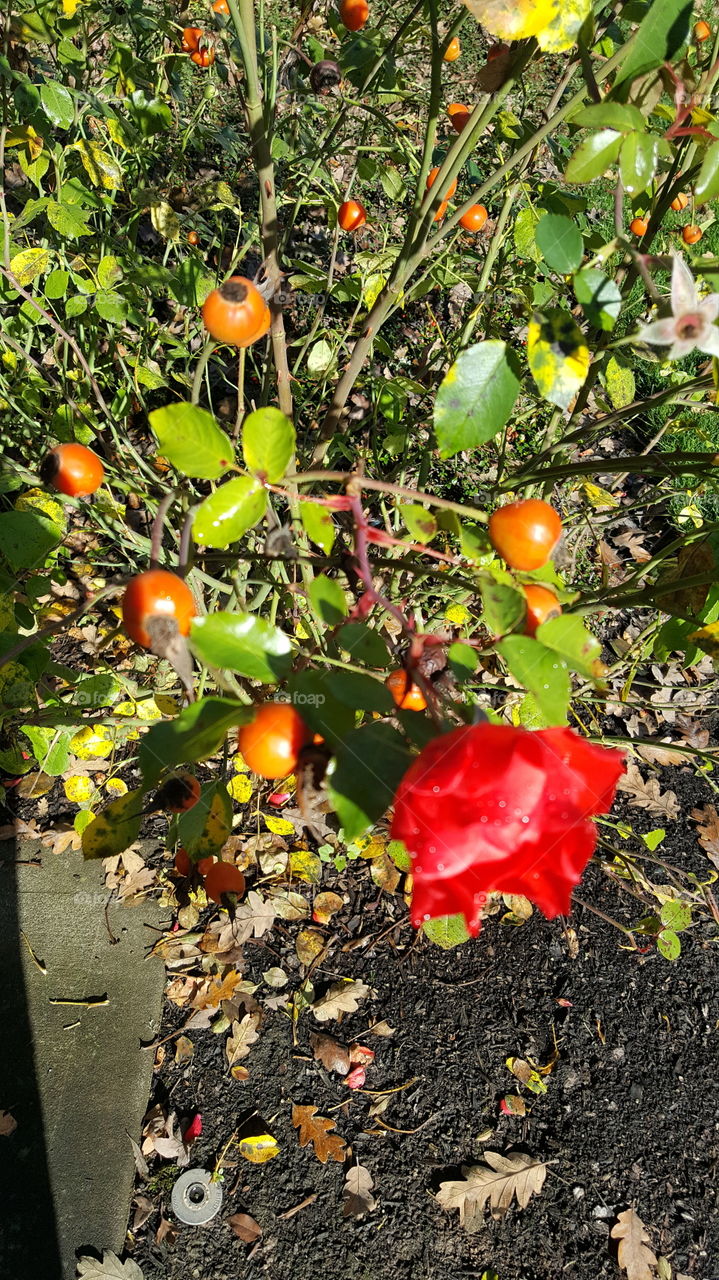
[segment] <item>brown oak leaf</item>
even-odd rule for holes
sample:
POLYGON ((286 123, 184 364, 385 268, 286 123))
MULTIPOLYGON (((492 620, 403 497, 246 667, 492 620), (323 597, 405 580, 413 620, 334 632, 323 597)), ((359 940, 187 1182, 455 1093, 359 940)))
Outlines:
POLYGON ((698 825, 697 836, 700 844, 715 867, 719 868, 719 815, 714 805, 708 805, 692 810, 690 816, 698 825))
POLYGON ((657 1257, 648 1245, 649 1237, 646 1228, 634 1209, 630 1208, 618 1214, 618 1220, 611 1232, 612 1238, 619 1240, 618 1255, 619 1266, 627 1272, 627 1280, 655 1280, 657 1257))
POLYGON ((329 1132, 335 1127, 333 1121, 316 1113, 316 1106, 299 1106, 293 1103, 292 1114, 292 1125, 299 1130, 299 1143, 302 1148, 311 1144, 318 1159, 323 1164, 330 1160, 340 1162, 344 1160, 347 1150, 346 1143, 338 1134, 329 1132))

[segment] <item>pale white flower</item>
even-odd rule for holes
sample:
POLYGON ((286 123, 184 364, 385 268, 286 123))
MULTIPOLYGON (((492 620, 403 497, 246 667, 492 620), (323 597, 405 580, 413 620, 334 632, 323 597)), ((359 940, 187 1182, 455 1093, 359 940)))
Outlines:
POLYGON ((680 360, 696 349, 708 355, 719 357, 719 328, 713 323, 719 315, 719 294, 714 293, 700 299, 695 281, 683 258, 675 253, 673 259, 671 290, 671 316, 641 325, 637 336, 639 340, 653 345, 670 346, 667 356, 668 360, 680 360))

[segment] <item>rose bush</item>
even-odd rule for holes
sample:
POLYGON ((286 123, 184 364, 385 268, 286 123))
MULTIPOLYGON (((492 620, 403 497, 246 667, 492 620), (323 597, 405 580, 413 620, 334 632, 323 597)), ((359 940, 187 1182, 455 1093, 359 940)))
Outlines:
POLYGON ((463 912, 470 933, 477 934, 486 894, 495 891, 527 896, 550 918, 569 911, 571 890, 578 883, 596 845, 596 830, 589 818, 608 811, 625 764, 621 752, 592 745, 568 727, 535 731, 485 723, 459 728, 431 741, 408 770, 398 789, 391 836, 404 842, 411 857, 414 883, 411 913, 415 928, 429 919, 463 912))

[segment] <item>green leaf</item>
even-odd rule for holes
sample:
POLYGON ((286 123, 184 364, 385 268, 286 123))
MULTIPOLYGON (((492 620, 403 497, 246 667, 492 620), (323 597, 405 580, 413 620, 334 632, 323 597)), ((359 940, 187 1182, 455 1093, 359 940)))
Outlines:
POLYGON ((67 318, 74 318, 85 313, 88 307, 87 298, 81 295, 72 295, 67 300, 65 306, 65 314, 67 318))
POLYGON ((128 306, 126 298, 119 292, 111 290, 99 290, 96 294, 94 300, 94 308, 98 315, 109 323, 120 326, 124 323, 127 317, 128 306))
POLYGON ((154 787, 165 770, 170 770, 181 764, 194 763, 212 756, 220 749, 229 728, 249 722, 254 716, 256 709, 234 700, 207 696, 183 709, 175 719, 154 724, 140 741, 138 757, 145 790, 154 787))
POLYGON ((476 672, 479 662, 479 658, 476 652, 472 647, 461 642, 456 642, 449 647, 447 654, 447 658, 455 678, 461 681, 467 679, 476 672))
POLYGON ((42 771, 50 776, 62 776, 68 768, 69 762, 69 745, 71 733, 49 728, 28 725, 22 727, 22 732, 30 742, 35 759, 42 771))
POLYGON ((566 725, 570 693, 570 679, 565 665, 558 655, 537 640, 523 636, 509 636, 497 643, 497 649, 506 662, 511 674, 535 697, 540 710, 549 725, 566 725))
POLYGON ((529 364, 537 386, 543 398, 563 409, 567 409, 585 381, 590 363, 590 354, 580 330, 570 313, 559 308, 552 308, 543 313, 536 313, 529 326, 527 351, 529 364))
POLYGON ((576 298, 581 305, 587 320, 597 328, 607 331, 613 330, 620 312, 622 303, 621 293, 615 282, 594 268, 586 268, 576 274, 573 281, 573 286, 576 298))
POLYGON ((539 220, 539 216, 532 207, 524 207, 518 214, 514 222, 513 237, 516 250, 519 258, 526 259, 539 263, 542 256, 535 239, 536 228, 539 220))
POLYGON ((329 745, 339 745, 352 730, 355 723, 354 709, 339 701, 332 693, 329 682, 330 671, 306 670, 291 678, 290 687, 290 695, 293 703, 313 732, 321 735, 329 745))
POLYGON ((435 918, 422 923, 422 931, 431 942, 446 950, 452 949, 469 941, 471 936, 467 930, 465 918, 463 914, 454 915, 435 918))
POLYGON ((646 121, 640 110, 636 106, 610 101, 604 101, 582 109, 577 115, 572 117, 572 124, 584 127, 613 130, 620 133, 626 133, 643 130, 646 126, 646 121))
POLYGON ((384 714, 388 714, 394 711, 394 703, 391 695, 383 682, 372 676, 350 671, 332 670, 327 675, 327 684, 333 696, 340 702, 351 708, 384 714))
POLYGON ((678 933, 690 927, 692 923, 691 907, 682 901, 670 899, 662 904, 660 911, 660 918, 663 926, 678 933))
POLYGON ((545 213, 537 225, 535 234, 536 242, 546 263, 552 271, 565 275, 573 273, 580 266, 583 255, 583 239, 579 229, 571 218, 561 214, 545 213))
POLYGON ((481 577, 480 586, 483 604, 483 621, 493 635, 500 636, 512 631, 524 621, 526 610, 526 601, 524 595, 513 586, 497 582, 488 574, 481 577))
POLYGON ((306 369, 309 376, 314 377, 326 375, 336 362, 336 354, 330 343, 323 339, 313 344, 308 353, 306 363, 306 369))
POLYGON ((85 859, 98 859, 115 856, 123 852, 138 838, 142 815, 143 803, 141 790, 130 791, 114 800, 92 820, 82 833, 82 848, 85 859))
POLYGON ((309 589, 309 597, 313 611, 318 619, 330 626, 335 626, 347 615, 349 611, 344 591, 337 581, 320 574, 315 577, 309 589))
POLYGON ((124 273, 120 259, 113 255, 104 255, 100 260, 97 267, 97 277, 100 288, 104 290, 111 289, 122 280, 124 273))
POLYGON ((521 374, 516 357, 504 342, 492 340, 475 344, 464 351, 448 371, 437 393, 434 413, 435 429, 441 457, 448 458, 461 451, 478 447, 493 438, 509 419, 519 392, 521 374))
POLYGON ((250 413, 244 421, 242 429, 242 444, 243 454, 248 471, 271 483, 276 483, 284 477, 289 466, 295 449, 295 430, 289 418, 276 408, 266 407, 250 413))
POLYGON ((144 137, 148 138, 172 128, 172 114, 169 106, 158 97, 148 98, 143 89, 136 89, 126 100, 129 115, 144 137))
POLYGON ((334 543, 335 533, 335 527, 328 509, 316 503, 304 500, 300 505, 300 517, 302 525, 308 538, 319 547, 326 555, 330 554, 334 543))
MULTIPOLYGON (((215 277, 207 270, 202 261, 196 254, 185 258, 178 268, 170 275, 168 286, 175 300, 182 305, 188 307, 194 307, 201 306, 215 286, 215 277)), ((146 259, 143 263, 143 275, 147 270, 146 259)))
POLYGON ((591 679, 601 678, 605 672, 600 660, 601 652, 601 644, 585 627, 580 616, 576 614, 563 614, 541 624, 537 630, 537 638, 543 645, 559 654, 569 668, 591 679))
POLYGON ((346 842, 355 840, 380 819, 392 802, 398 785, 411 763, 411 756, 400 734, 388 724, 370 723, 350 733, 338 748, 328 781, 330 799, 342 825, 346 842))
POLYGON ((336 644, 343 651, 347 652, 354 663, 364 663, 368 665, 383 668, 388 662, 388 649, 385 641, 379 633, 365 623, 354 622, 345 624, 336 639, 336 644))
POLYGON ((679 938, 675 932, 669 929, 662 929, 657 936, 657 948, 661 955, 667 960, 672 962, 678 959, 681 952, 681 943, 679 938))
POLYGON ((635 79, 666 63, 671 63, 688 38, 693 8, 692 0, 653 0, 633 40, 629 46, 626 59, 618 70, 613 89, 615 93, 619 85, 635 79))
POLYGON ((267 492, 253 476, 241 476, 223 484, 196 509, 193 525, 193 536, 196 541, 212 548, 225 549, 238 540, 264 517, 267 503, 267 492))
POLYGON ((289 637, 277 627, 253 614, 220 612, 194 618, 190 633, 191 646, 201 661, 210 666, 232 670, 247 678, 273 684, 285 678, 291 667, 292 645, 289 637))
POLYGON ((403 198, 405 191, 405 187, 403 178, 399 170, 395 167, 391 165, 382 165, 380 172, 380 180, 384 193, 392 203, 396 203, 403 198))
POLYGON ((33 512, 15 511, 0 512, 0 558, 4 557, 13 570, 26 569, 35 569, 42 565, 48 556, 60 542, 63 536, 62 532, 52 521, 33 512))
POLYGON ((44 290, 45 297, 49 300, 56 300, 65 296, 69 282, 69 273, 61 269, 57 269, 49 273, 45 281, 44 290))
POLYGON ((414 540, 425 544, 431 541, 436 535, 438 531, 437 519, 419 503, 400 504, 399 511, 406 527, 414 540))
POLYGON ((40 89, 40 97, 43 108, 50 121, 60 129, 68 129, 74 120, 74 107, 71 95, 63 85, 51 80, 43 83, 40 89))
POLYGON ((659 140, 655 135, 633 132, 627 136, 621 148, 620 165, 621 179, 628 195, 634 197, 647 190, 653 180, 658 162, 659 140))
POLYGON ((565 172, 565 180, 569 183, 585 184, 603 175, 614 163, 618 158, 623 140, 622 134, 610 129, 605 129, 585 139, 571 157, 565 172))
POLYGON ((694 187, 695 198, 698 203, 704 203, 716 199, 719 195, 719 141, 711 144, 705 153, 700 172, 694 187))
POLYGON ((195 405, 185 402, 179 402, 152 411, 149 415, 149 421, 158 441, 158 451, 182 474, 189 477, 203 479, 217 479, 234 462, 234 446, 209 412, 195 405))
POLYGON ((171 832, 193 861, 198 861, 206 857, 219 854, 232 832, 233 806, 224 781, 203 784, 198 802, 190 809, 176 818, 171 832))

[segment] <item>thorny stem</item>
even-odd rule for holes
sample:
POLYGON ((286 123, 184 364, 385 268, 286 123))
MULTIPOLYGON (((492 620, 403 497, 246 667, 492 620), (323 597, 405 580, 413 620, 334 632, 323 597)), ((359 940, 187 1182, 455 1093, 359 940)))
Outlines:
MULTIPOLYGON (((265 269, 274 294, 278 291, 282 274, 278 257, 279 231, 273 162, 271 152, 271 121, 265 118, 259 74, 253 0, 228 0, 231 14, 241 48, 246 80, 244 102, 259 185, 262 223, 261 230, 265 269)), ((278 401, 280 408, 288 417, 292 417, 293 405, 283 317, 281 310, 271 298, 269 305, 272 313, 271 337, 273 356, 277 378, 278 401)))
POLYGON ((150 568, 157 568, 160 562, 165 519, 177 495, 177 490, 171 489, 159 502, 151 533, 150 568))

